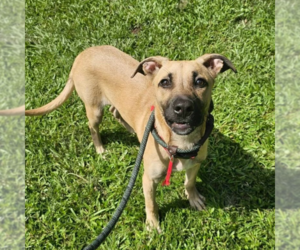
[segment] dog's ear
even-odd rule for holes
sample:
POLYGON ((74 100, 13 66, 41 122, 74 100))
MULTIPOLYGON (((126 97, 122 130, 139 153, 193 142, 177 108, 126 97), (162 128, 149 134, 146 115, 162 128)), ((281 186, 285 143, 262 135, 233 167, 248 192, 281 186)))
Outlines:
POLYGON ((219 54, 206 54, 196 59, 197 62, 202 64, 212 71, 215 75, 215 76, 219 73, 221 73, 229 69, 230 69, 236 73, 238 72, 230 60, 223 56, 219 54))
POLYGON ((150 75, 154 76, 162 66, 164 62, 168 61, 169 59, 164 57, 158 56, 154 56, 156 57, 150 57, 142 61, 138 66, 136 70, 132 76, 130 77, 132 78, 138 73, 140 73, 144 75, 150 75))

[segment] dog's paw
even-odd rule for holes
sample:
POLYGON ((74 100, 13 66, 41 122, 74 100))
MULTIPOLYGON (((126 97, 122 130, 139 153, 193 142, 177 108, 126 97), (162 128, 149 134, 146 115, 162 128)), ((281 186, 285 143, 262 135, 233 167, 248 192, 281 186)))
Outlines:
POLYGON ((100 155, 104 153, 105 152, 105 148, 102 146, 97 146, 96 149, 97 154, 101 154, 100 155))
POLYGON ((204 197, 199 193, 195 187, 189 190, 185 190, 185 194, 186 194, 190 204, 192 208, 193 208, 200 211, 201 210, 205 210, 205 206, 204 201, 205 203, 205 197, 204 197))
POLYGON ((146 226, 147 231, 152 232, 155 230, 159 233, 157 234, 161 234, 162 232, 161 228, 159 227, 161 226, 155 226, 157 227, 151 226, 149 226, 151 225, 147 223, 146 226))
POLYGON ((157 231, 159 234, 163 232, 162 231, 160 227, 159 222, 157 218, 147 218, 146 223, 146 227, 147 231, 152 232, 150 231, 156 230, 157 230, 157 231))

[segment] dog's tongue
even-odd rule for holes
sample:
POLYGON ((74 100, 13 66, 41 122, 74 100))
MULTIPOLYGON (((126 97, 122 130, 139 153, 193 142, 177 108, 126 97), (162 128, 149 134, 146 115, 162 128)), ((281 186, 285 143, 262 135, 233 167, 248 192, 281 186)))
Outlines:
POLYGON ((175 121, 172 125, 172 128, 181 129, 183 130, 191 127, 190 126, 188 123, 175 123, 175 121))

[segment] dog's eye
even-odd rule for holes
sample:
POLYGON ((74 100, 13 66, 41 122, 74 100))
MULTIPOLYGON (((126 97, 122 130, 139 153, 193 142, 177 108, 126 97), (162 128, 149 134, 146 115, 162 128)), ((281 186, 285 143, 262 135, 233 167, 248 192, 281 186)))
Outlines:
POLYGON ((159 86, 163 88, 167 88, 171 87, 171 83, 169 79, 164 79, 160 81, 159 86))
POLYGON ((200 78, 199 78, 195 80, 195 86, 201 88, 205 88, 208 84, 204 79, 200 78))

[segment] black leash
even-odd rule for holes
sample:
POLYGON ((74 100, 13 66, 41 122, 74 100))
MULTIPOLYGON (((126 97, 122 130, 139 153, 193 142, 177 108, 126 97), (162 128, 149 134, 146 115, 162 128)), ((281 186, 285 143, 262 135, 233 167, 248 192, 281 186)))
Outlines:
MULTIPOLYGON (((153 110, 147 123, 143 137, 134 167, 130 179, 129 183, 126 189, 119 205, 108 224, 107 225, 98 236, 90 245, 86 246, 83 250, 93 250, 97 249, 100 245, 106 238, 112 230, 116 224, 124 209, 129 199, 131 193, 138 174, 141 163, 146 146, 147 142, 150 132, 151 132, 156 141, 162 146, 168 149, 168 145, 158 136, 154 127, 154 112, 153 110)), ((188 150, 183 150, 176 147, 176 157, 182 157, 183 159, 184 154, 188 154, 190 159, 190 154, 197 155, 200 148, 208 137, 211 132, 213 128, 214 121, 213 116, 209 114, 206 124, 206 130, 204 135, 201 139, 192 149, 188 150)))
POLYGON ((123 211, 129 199, 131 193, 138 174, 141 163, 146 146, 148 138, 149 135, 154 123, 154 112, 152 112, 150 116, 149 120, 146 126, 144 134, 139 150, 137 157, 132 173, 129 183, 125 191, 121 201, 113 216, 101 233, 90 245, 84 248, 84 250, 94 250, 98 248, 101 243, 102 243, 112 230, 117 222, 123 211))

